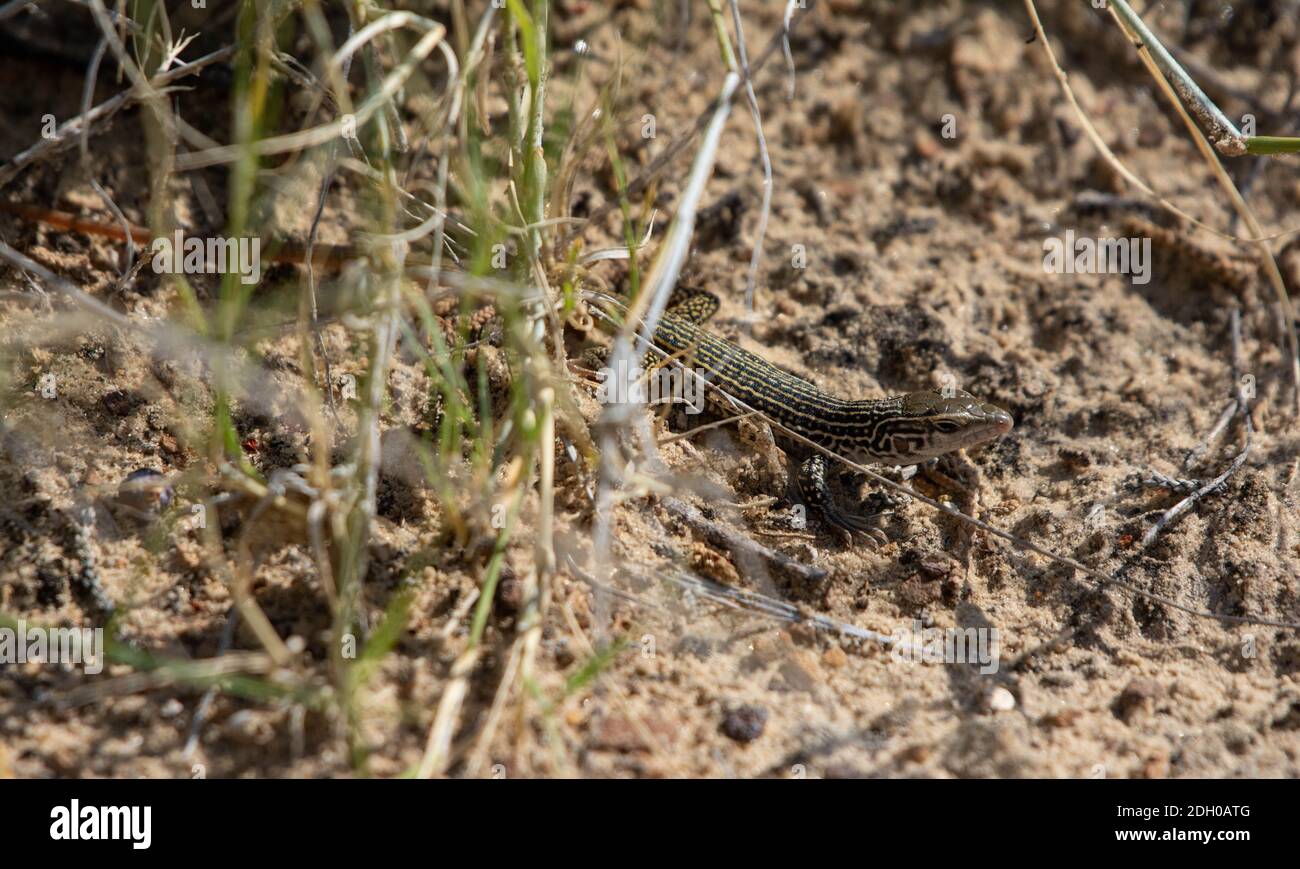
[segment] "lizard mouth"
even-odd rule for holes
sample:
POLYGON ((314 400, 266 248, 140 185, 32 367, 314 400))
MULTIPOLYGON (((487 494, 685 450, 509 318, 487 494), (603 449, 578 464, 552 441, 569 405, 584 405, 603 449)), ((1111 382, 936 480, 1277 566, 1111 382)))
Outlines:
POLYGON ((994 436, 1000 436, 1009 432, 1014 427, 1014 421, 1010 413, 995 406, 991 405, 985 405, 985 409, 988 414, 990 424, 994 427, 994 436))
POLYGON ((1014 427, 1014 420, 1008 412, 993 405, 986 405, 978 407, 981 412, 978 419, 961 432, 952 437, 950 441, 941 445, 941 452, 978 446, 996 439, 1009 432, 1014 427))

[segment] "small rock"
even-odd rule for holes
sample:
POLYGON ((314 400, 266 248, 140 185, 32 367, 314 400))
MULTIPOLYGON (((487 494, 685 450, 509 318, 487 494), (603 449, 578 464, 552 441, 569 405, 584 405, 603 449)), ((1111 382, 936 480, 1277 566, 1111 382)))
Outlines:
POLYGON ((734 565, 722 554, 702 543, 696 542, 691 551, 690 564, 693 570, 722 584, 732 587, 740 586, 742 581, 734 565))
POLYGON ((843 667, 848 663, 848 658, 843 649, 839 646, 830 646, 823 654, 823 662, 828 668, 837 669, 843 667))
POLYGON ((1083 711, 1076 708, 1070 708, 1043 715, 1039 722, 1041 725, 1054 728, 1064 728, 1070 726, 1083 715, 1083 711))
POLYGON ((568 642, 563 637, 555 641, 553 649, 556 665, 561 668, 565 668, 574 662, 576 658, 568 642))
POLYGON ((268 716, 251 710, 239 710, 232 714, 224 723, 222 730, 225 735, 233 740, 244 744, 262 746, 270 744, 275 738, 275 729, 268 716))
POLYGON ((1112 710, 1118 719, 1128 723, 1141 714, 1150 714, 1154 706, 1154 702, 1162 693, 1159 684, 1150 679, 1136 678, 1121 692, 1112 704, 1112 710))
POLYGON ((986 695, 985 702, 988 709, 993 712, 999 712, 1010 711, 1016 707, 1016 700, 1013 694, 1007 688, 1000 686, 996 686, 986 695))
POLYGON ((114 389, 103 395, 100 400, 102 407, 113 416, 124 417, 130 414, 140 402, 139 397, 120 389, 114 389))
POLYGON ((513 570, 507 566, 503 566, 500 580, 497 586, 494 599, 494 610, 498 615, 507 616, 516 615, 522 608, 524 601, 524 583, 515 575, 513 570))
POLYGON ((900 603, 914 609, 924 607, 939 601, 942 597, 942 585, 939 581, 926 579, 919 574, 914 574, 902 583, 898 588, 896 593, 900 603))
POLYGON ((1067 469, 1077 471, 1089 468, 1092 464, 1092 457, 1087 451, 1074 448, 1067 448, 1061 448, 1058 452, 1058 457, 1067 469))
POLYGON ((604 716, 594 730, 593 746, 600 749, 616 751, 622 753, 647 752, 670 745, 674 741, 680 726, 651 712, 637 714, 635 722, 625 714, 617 713, 604 716))
POLYGON ((932 750, 929 746, 921 744, 916 744, 906 748, 899 753, 898 758, 900 761, 921 764, 926 762, 932 754, 932 750))
POLYGON ((743 743, 751 742, 761 736, 765 728, 768 716, 767 710, 759 706, 747 705, 742 705, 726 712, 720 728, 722 733, 735 741, 743 743))
POLYGON ((918 567, 931 578, 940 579, 949 576, 955 568, 955 563, 951 557, 945 554, 936 552, 927 552, 918 559, 918 567))

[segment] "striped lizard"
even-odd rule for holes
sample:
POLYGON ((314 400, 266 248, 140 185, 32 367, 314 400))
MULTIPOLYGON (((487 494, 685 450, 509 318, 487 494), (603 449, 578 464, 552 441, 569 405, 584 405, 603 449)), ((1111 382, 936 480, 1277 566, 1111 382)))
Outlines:
MULTIPOLYGON (((762 357, 710 333, 702 327, 718 309, 719 299, 709 292, 694 292, 680 297, 664 312, 653 336, 655 347, 664 354, 684 359, 715 388, 708 391, 711 403, 725 412, 736 412, 726 399, 733 398, 785 428, 840 456, 862 464, 912 465, 999 438, 1014 426, 1010 413, 960 390, 924 390, 882 399, 848 400, 829 395, 812 384, 774 366, 762 357)), ((850 533, 878 534, 869 518, 840 509, 829 487, 827 456, 776 430, 777 445, 800 464, 793 479, 804 502, 817 509, 831 526, 850 533)))

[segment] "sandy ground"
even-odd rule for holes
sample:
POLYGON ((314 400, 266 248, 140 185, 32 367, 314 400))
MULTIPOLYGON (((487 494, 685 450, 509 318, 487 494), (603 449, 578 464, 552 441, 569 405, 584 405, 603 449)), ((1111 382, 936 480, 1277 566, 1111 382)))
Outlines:
MULTIPOLYGON (((1300 620, 1297 437, 1274 297, 1250 260, 1211 233, 1193 233, 1140 201, 1098 156, 1066 104, 1019 3, 820 4, 793 39, 798 78, 792 101, 779 54, 756 80, 775 180, 753 329, 745 328, 742 293, 762 195, 753 125, 740 104, 727 126, 685 278, 724 297, 714 328, 842 397, 872 397, 953 383, 1011 411, 1017 427, 956 470, 975 492, 974 514, 998 527, 1198 610, 1300 620), (1246 370, 1257 388, 1250 456, 1228 483, 1143 549, 1139 539, 1178 495, 1132 484, 1151 472, 1210 480, 1241 451, 1241 421, 1189 472, 1182 461, 1212 428, 1233 391, 1229 320, 1240 309, 1246 370), (1044 273, 1044 238, 1076 236, 1152 238, 1151 277, 1044 273)), ((762 430, 726 425, 662 449, 688 503, 770 547, 830 572, 820 583, 797 579, 702 539, 652 497, 627 498, 613 517, 624 597, 596 592, 566 570, 556 580, 539 656, 539 689, 555 699, 595 645, 619 636, 630 644, 593 682, 523 723, 499 726, 483 774, 514 776, 1098 777, 1295 776, 1300 768, 1300 639, 1293 630, 1221 624, 1132 597, 912 502, 885 519, 886 546, 846 545, 812 516, 805 531, 791 530, 782 456, 760 449, 762 430), (882 646, 713 604, 665 582, 672 565, 839 622, 889 633, 914 626, 997 630, 998 667, 901 661, 882 646)), ((136 467, 203 474, 196 429, 213 400, 202 370, 153 361, 103 327, 45 335, 22 275, 0 270, 0 333, 6 380, 0 446, 0 614, 80 627, 103 621, 83 583, 88 547, 125 639, 158 655, 199 659, 217 655, 231 600, 224 571, 185 521, 142 528, 101 515, 87 534, 73 518, 136 467), (57 373, 57 398, 40 397, 41 375, 57 373)), ((0 684, 0 776, 334 776, 358 774, 334 720, 292 704, 217 694, 186 752, 201 692, 189 686, 131 686, 120 664, 97 676, 40 664, 6 665, 0 684)), ((394 776, 414 768, 465 632, 465 610, 486 559, 444 551, 428 490, 409 484, 400 435, 426 418, 427 377, 405 356, 391 376, 390 455, 365 602, 377 618, 400 587, 414 592, 408 629, 366 689, 367 775, 394 776)), ((1229 208, 1188 138, 1108 19, 1083 3, 1043 3, 1044 25, 1100 135, 1129 167, 1190 213, 1224 229, 1229 208)), ((626 54, 626 148, 644 165, 703 111, 723 74, 703 11, 682 34, 645 3, 628 3, 588 38, 599 55, 626 54), (656 139, 637 136, 643 114, 655 115, 656 139)), ((1225 97, 1229 114, 1258 113, 1261 133, 1278 128, 1288 80, 1263 64, 1296 48, 1296 13, 1264 2, 1230 20, 1176 3, 1152 22, 1259 105, 1225 97)), ((135 317, 166 315, 176 304, 151 274, 115 291, 120 246, 0 216, 0 238, 135 317)), ((305 668, 325 679, 328 611, 304 545, 267 545, 254 588, 280 635, 305 637, 305 668)), ((75 114, 82 73, 45 57, 0 61, 0 155, 8 159, 38 137, 41 114, 75 114)), ((284 467, 308 455, 291 396, 302 386, 293 338, 275 336, 256 345, 275 392, 265 407, 236 407, 236 423, 261 470, 284 467)), ((514 632, 517 586, 532 553, 527 532, 516 538, 456 743, 470 745, 486 719, 514 632)), ((138 223, 148 207, 134 111, 96 140, 94 171, 138 223)), ((4 195, 106 219, 74 153, 29 169, 4 195)), ((1288 226, 1300 197, 1293 161, 1271 162, 1249 196, 1268 233, 1288 226)), ((563 473, 562 551, 580 558, 590 551, 591 515, 563 473)), ((575 191, 591 210, 611 196, 604 152, 589 155, 575 191)), ((745 4, 751 55, 780 25, 780 4, 745 4)), ((324 336, 345 372, 356 347, 337 323, 324 336)), ((614 217, 587 231, 590 246, 618 243, 614 217)), ((661 186, 659 208, 673 210, 682 172, 661 186)), ((189 96, 226 111, 219 86, 189 96)), ((239 631, 233 649, 256 650, 256 639, 239 631)), ((178 197, 202 221, 200 195, 178 197)), ((301 209, 286 204, 287 224, 301 229, 301 209)), ((610 263, 603 276, 617 286, 625 273, 610 263)), ((325 240, 347 240, 336 220, 325 240)), ((560 7, 555 28, 576 27, 560 7)))

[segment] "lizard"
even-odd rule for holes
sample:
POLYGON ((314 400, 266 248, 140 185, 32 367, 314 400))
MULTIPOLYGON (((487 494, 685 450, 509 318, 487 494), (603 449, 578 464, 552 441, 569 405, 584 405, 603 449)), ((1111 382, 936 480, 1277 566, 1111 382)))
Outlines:
POLYGON ((719 308, 719 297, 707 291, 678 291, 661 317, 652 338, 660 354, 686 360, 714 389, 708 390, 709 402, 726 414, 737 410, 726 398, 741 402, 778 425, 781 430, 773 432, 778 447, 799 465, 791 480, 804 502, 818 511, 829 525, 846 533, 878 534, 870 518, 842 509, 830 488, 828 456, 785 434, 786 428, 837 455, 861 464, 916 465, 958 450, 993 441, 1013 429, 1011 413, 962 390, 922 390, 880 399, 844 399, 828 394, 811 383, 773 365, 764 358, 708 331, 704 326, 719 308))

